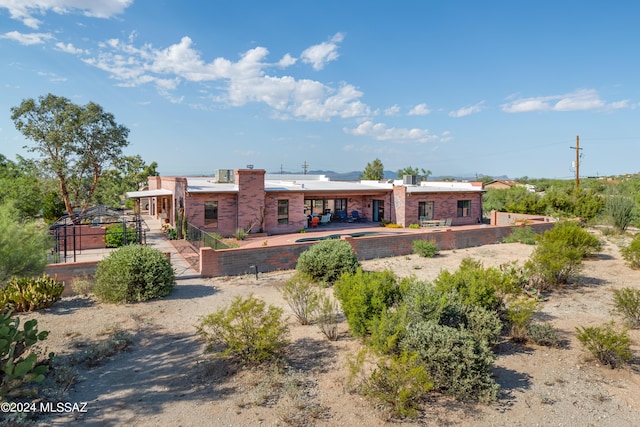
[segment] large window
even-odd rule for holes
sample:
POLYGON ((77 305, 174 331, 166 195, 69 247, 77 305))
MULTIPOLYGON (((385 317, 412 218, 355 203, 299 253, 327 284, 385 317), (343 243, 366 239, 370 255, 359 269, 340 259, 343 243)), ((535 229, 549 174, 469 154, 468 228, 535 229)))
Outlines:
POLYGON ((205 227, 218 227, 218 201, 209 201, 205 202, 204 209, 204 223, 205 227))
POLYGON ((470 216, 471 201, 469 200, 459 200, 457 203, 457 216, 460 217, 466 217, 470 216))
POLYGON ((278 200, 278 224, 288 224, 289 220, 288 214, 289 208, 289 201, 287 200, 278 200))
POLYGON ((430 201, 432 202, 419 202, 418 207, 418 215, 419 219, 431 220, 433 219, 434 211, 434 202, 430 201))

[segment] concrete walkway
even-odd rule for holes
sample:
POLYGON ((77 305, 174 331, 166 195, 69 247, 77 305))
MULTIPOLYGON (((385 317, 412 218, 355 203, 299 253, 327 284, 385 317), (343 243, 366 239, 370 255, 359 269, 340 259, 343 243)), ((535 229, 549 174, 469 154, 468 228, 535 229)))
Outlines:
POLYGON ((189 262, 182 255, 171 243, 167 238, 164 232, 162 231, 161 222, 150 216, 142 215, 142 218, 149 228, 149 230, 146 235, 146 241, 147 245, 164 252, 169 252, 171 255, 171 263, 174 269, 177 279, 183 279, 200 277, 199 272, 192 268, 189 262))

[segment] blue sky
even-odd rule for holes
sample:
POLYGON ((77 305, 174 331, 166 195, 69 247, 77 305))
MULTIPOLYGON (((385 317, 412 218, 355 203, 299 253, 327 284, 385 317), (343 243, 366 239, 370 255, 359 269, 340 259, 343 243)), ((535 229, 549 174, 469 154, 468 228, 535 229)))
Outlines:
POLYGON ((249 164, 271 171, 301 171, 305 162, 311 170, 355 171, 378 157, 388 171, 410 166, 432 170, 434 175, 478 174, 559 178, 572 178, 576 136, 580 135, 582 177, 640 172, 640 108, 639 42, 640 2, 563 1, 458 1, 257 1, 233 0, 183 2, 164 0, 0 0, 0 152, 13 160, 16 154, 30 156, 21 148, 27 143, 11 122, 9 109, 24 100, 52 93, 80 104, 95 101, 130 129, 128 154, 140 154, 146 162, 157 161, 162 175, 211 174, 216 169, 242 168, 249 164))

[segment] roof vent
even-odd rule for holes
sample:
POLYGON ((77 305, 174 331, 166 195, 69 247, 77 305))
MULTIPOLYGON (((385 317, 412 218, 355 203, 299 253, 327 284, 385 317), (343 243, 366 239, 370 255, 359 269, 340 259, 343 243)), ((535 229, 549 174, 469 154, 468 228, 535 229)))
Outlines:
POLYGON ((215 176, 217 184, 218 183, 233 183, 234 181, 234 172, 233 170, 225 169, 218 169, 216 172, 215 176))

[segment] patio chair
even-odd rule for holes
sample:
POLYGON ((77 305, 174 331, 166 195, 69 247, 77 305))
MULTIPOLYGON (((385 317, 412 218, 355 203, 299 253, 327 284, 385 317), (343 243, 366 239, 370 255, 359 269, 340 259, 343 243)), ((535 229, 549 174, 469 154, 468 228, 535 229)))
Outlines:
POLYGON ((452 222, 452 218, 447 218, 445 222, 445 226, 447 227, 451 226, 452 222))
POLYGON ((345 211, 339 211, 338 216, 339 214, 339 220, 343 222, 347 222, 348 219, 345 211))
POLYGON ((359 216, 359 212, 354 210, 354 211, 351 212, 351 217, 353 221, 361 222, 361 217, 359 216))
POLYGON ((316 216, 314 216, 311 221, 310 226, 311 228, 318 227, 318 223, 320 222, 320 217, 316 216))
POLYGON ((326 215, 322 215, 320 220, 320 224, 325 225, 330 223, 331 219, 331 214, 324 214, 326 215))

